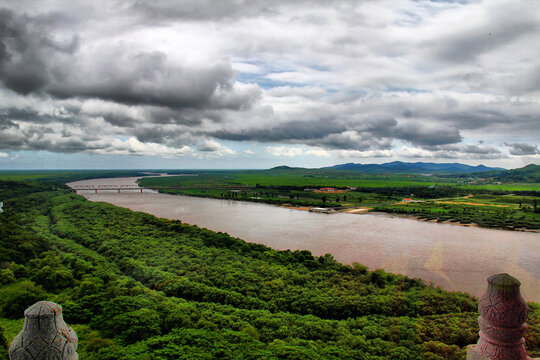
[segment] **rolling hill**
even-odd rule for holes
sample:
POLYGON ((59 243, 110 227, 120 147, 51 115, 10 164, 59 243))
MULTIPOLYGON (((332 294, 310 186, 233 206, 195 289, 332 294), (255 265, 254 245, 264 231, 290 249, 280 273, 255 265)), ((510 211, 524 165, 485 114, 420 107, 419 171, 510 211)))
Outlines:
POLYGON ((468 173, 489 171, 498 170, 506 170, 502 168, 492 168, 482 165, 474 166, 458 163, 431 163, 419 162, 413 163, 397 161, 381 164, 369 164, 351 163, 341 164, 324 168, 325 169, 330 169, 362 172, 367 173, 427 173, 431 174, 436 173, 468 173))
POLYGON ((498 181, 505 182, 517 182, 536 183, 540 183, 540 165, 530 164, 524 167, 510 170, 500 171, 491 171, 479 173, 477 175, 487 178, 491 178, 498 181))

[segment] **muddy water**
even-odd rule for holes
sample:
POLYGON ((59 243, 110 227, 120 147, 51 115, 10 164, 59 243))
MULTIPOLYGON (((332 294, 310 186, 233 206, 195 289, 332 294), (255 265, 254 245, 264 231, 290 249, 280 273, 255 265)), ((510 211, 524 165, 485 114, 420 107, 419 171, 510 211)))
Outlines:
MULTIPOLYGON (((142 211, 161 217, 180 220, 216 231, 222 231, 251 242, 261 243, 276 249, 309 249, 315 256, 330 253, 340 262, 348 264, 355 262, 367 265, 370 269, 380 269, 419 278, 449 290, 466 291, 478 296, 485 290, 487 277, 496 273, 506 272, 518 278, 522 283, 522 294, 527 301, 540 302, 540 234, 487 229, 419 221, 383 215, 331 214, 319 214, 264 204, 161 194, 145 189, 142 194, 136 191, 101 191, 97 194, 87 191, 79 192, 92 201, 101 201, 138 211, 142 211)), ((67 185, 86 185, 133 184, 137 178, 116 178, 112 179, 98 179, 76 182, 67 185)))

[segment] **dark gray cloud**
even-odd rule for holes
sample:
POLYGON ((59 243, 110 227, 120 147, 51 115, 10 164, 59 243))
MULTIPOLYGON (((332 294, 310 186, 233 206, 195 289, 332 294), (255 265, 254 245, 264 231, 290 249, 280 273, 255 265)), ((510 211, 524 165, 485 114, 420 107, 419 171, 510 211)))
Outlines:
MULTIPOLYGON (((56 122, 58 121, 67 122, 73 121, 73 117, 70 117, 71 113, 67 113, 65 109, 60 110, 54 114, 48 114, 40 112, 36 109, 27 106, 19 108, 17 107, 12 107, 1 109, 0 107, 0 118, 8 119, 11 121, 20 121, 32 123, 37 123, 42 124, 56 122)), ((72 110, 79 111, 74 109, 72 110)))
POLYGON ((19 125, 13 122, 6 117, 2 115, 0 115, 0 130, 6 130, 10 128, 19 128, 19 125))
POLYGON ((215 1, 211 0, 189 1, 182 1, 174 2, 159 0, 150 2, 140 0, 135 2, 130 6, 129 10, 137 14, 148 21, 155 22, 178 20, 194 21, 199 20, 214 20, 232 18, 237 18, 240 16, 259 15, 269 11, 262 1, 232 0, 215 1))
POLYGON ((133 53, 128 50, 102 49, 98 61, 91 64, 89 70, 76 66, 68 66, 57 70, 55 81, 47 86, 46 91, 57 98, 69 98, 73 97, 96 98, 131 105, 147 105, 162 106, 177 109, 187 108, 202 109, 225 109, 238 110, 249 108, 260 95, 258 88, 254 86, 244 91, 236 89, 234 85, 234 73, 228 63, 207 64, 196 67, 185 67, 170 64, 163 52, 139 52, 133 53))
POLYGON ((537 145, 525 143, 509 143, 505 142, 504 144, 509 147, 510 147, 509 153, 512 155, 520 156, 525 155, 536 155, 540 154, 540 150, 539 150, 537 145))
POLYGON ((5 9, 0 9, 0 79, 5 86, 21 94, 26 94, 43 89, 51 80, 53 65, 59 61, 61 56, 73 54, 78 49, 80 42, 78 35, 74 34, 65 38, 56 38, 48 34, 50 29, 36 22, 28 16, 16 14, 12 11, 5 9))
POLYGON ((426 147, 425 149, 420 151, 408 150, 404 155, 408 158, 421 158, 444 159, 451 159, 484 160, 499 159, 506 158, 507 156, 494 147, 480 144, 449 144, 447 145, 442 145, 426 147))
POLYGON ((499 150, 491 146, 476 145, 472 144, 468 144, 466 145, 461 147, 460 151, 470 154, 489 155, 496 155, 501 153, 499 150))
POLYGON ((384 137, 377 137, 370 133, 358 133, 353 131, 349 131, 338 134, 331 134, 320 139, 309 140, 305 142, 308 145, 333 150, 355 150, 359 151, 376 150, 383 150, 390 149, 392 145, 392 138, 384 137))
POLYGON ((442 125, 443 126, 431 127, 409 123, 410 124, 401 125, 391 129, 390 136, 418 145, 425 146, 429 146, 459 143, 462 139, 462 137, 457 129, 442 125))
POLYGON ((29 34, 25 24, 25 19, 21 17, 17 17, 14 13, 3 8, 0 12, 0 78, 6 86, 16 91, 24 94, 38 90, 47 83, 47 66, 43 61, 39 53, 41 50, 36 45, 33 36, 29 34))
MULTIPOLYGON (((0 79, 6 87, 21 94, 42 93, 61 99, 80 97, 85 98, 95 98, 132 105, 150 105, 174 108, 217 109, 243 110, 249 108, 260 96, 260 89, 256 86, 239 89, 234 84, 234 73, 229 63, 218 61, 213 64, 203 64, 196 66, 184 66, 171 63, 163 52, 155 51, 150 52, 136 51, 118 45, 100 47, 90 56, 76 53, 79 48, 80 39, 77 33, 59 40, 51 31, 34 18, 17 14, 4 8, 0 13, 0 79)), ((117 123, 122 120, 110 115, 110 120, 117 123)))
POLYGON ((245 128, 234 130, 221 130, 208 133, 207 135, 226 140, 241 141, 300 143, 330 149, 359 150, 378 149, 387 149, 391 147, 391 139, 398 139, 425 147, 448 144, 459 143, 463 138, 457 129, 446 126, 427 126, 413 123, 399 124, 397 120, 388 118, 372 120, 354 120, 319 119, 308 121, 291 121, 275 125, 267 124, 266 128, 245 128))
POLYGON ((247 128, 235 130, 221 130, 210 133, 209 135, 225 140, 242 141, 276 142, 285 141, 299 141, 319 139, 333 133, 340 133, 346 131, 347 127, 342 123, 329 119, 319 119, 310 121, 290 121, 272 126, 272 125, 261 128, 247 128))
POLYGON ((429 41, 427 45, 433 49, 433 53, 439 60, 451 62, 464 63, 469 63, 481 55, 487 52, 492 51, 510 43, 523 36, 537 32, 540 28, 535 14, 531 13, 526 2, 516 3, 514 7, 502 6, 492 6, 484 15, 485 19, 470 19, 470 23, 465 25, 464 31, 456 31, 454 29, 446 35, 441 36, 436 40, 429 41))
POLYGON ((395 119, 385 119, 378 121, 368 120, 364 121, 352 120, 353 121, 330 119, 315 119, 308 121, 301 121, 295 120, 275 125, 268 124, 263 128, 244 128, 236 130, 220 130, 206 134, 219 139, 237 141, 251 141, 273 143, 303 144, 330 149, 360 150, 377 149, 385 149, 389 148, 393 134, 392 128, 398 124, 395 119))
MULTIPOLYGON (((265 0, 222 0, 218 1, 210 0, 200 0, 196 1, 184 0, 176 1, 172 2, 167 0, 156 0, 152 1, 136 0, 129 6, 126 11, 137 14, 139 18, 151 23, 156 23, 183 20, 181 21, 214 21, 225 20, 229 21, 236 20, 243 17, 253 17, 270 16, 279 14, 279 8, 284 5, 290 7, 299 6, 319 6, 328 3, 324 0, 297 0, 293 2, 286 0, 275 0, 270 3, 265 0)), ((336 0, 333 4, 348 5, 352 7, 358 2, 349 0, 336 0)))
POLYGON ((7 150, 33 150, 38 151, 43 150, 68 153, 87 151, 91 148, 85 136, 72 136, 68 133, 59 133, 54 129, 48 126, 38 125, 22 126, 8 121, 5 126, 5 121, 0 120, 0 149, 7 150))
POLYGON ((499 123, 500 124, 508 124, 514 122, 516 115, 512 116, 508 116, 508 114, 494 110, 477 109, 476 111, 450 112, 446 114, 441 114, 440 117, 453 123, 460 127, 462 129, 476 129, 499 123))

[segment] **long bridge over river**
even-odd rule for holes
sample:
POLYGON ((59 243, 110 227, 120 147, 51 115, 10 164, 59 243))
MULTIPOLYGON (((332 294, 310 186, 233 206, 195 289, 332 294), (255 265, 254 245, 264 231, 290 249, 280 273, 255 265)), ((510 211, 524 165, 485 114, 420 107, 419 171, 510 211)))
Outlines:
POLYGON ((139 191, 142 193, 144 188, 137 185, 131 185, 76 185, 71 188, 77 192, 80 191, 94 191, 97 195, 98 191, 118 191, 119 193, 122 191, 135 191, 133 190, 139 191))
MULTIPOLYGON (((100 191, 116 191, 119 193, 122 191, 140 191, 141 193, 145 190, 152 190, 154 191, 176 189, 186 189, 186 187, 178 186, 167 186, 145 187, 141 187, 135 184, 118 185, 110 184, 111 185, 103 184, 98 185, 75 185, 70 187, 77 192, 80 191, 92 191, 97 194, 99 190, 100 191)), ((233 187, 235 190, 231 190, 231 186, 193 186, 189 188, 215 189, 219 189, 233 191, 240 191, 243 189, 247 189, 248 187, 242 185, 233 187)))

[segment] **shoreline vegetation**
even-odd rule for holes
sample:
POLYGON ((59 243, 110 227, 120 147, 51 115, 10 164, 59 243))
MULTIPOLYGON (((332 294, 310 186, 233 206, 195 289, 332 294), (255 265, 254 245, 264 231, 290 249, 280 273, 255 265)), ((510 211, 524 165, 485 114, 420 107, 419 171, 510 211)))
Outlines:
MULTIPOLYGON (((359 264, 341 265, 329 254, 317 257, 306 251, 277 251, 263 245, 248 243, 225 234, 101 203, 94 203, 60 185, 47 182, 0 181, 0 194, 5 204, 0 218, 0 359, 7 359, 7 345, 21 328, 23 310, 38 300, 50 300, 62 305, 65 320, 75 328, 80 339, 79 354, 83 359, 215 359, 360 359, 373 360, 394 359, 465 360, 465 346, 476 342, 478 336, 477 299, 465 293, 448 291, 425 285, 423 281, 389 273, 382 270, 371 271, 359 264)), ((540 356, 540 304, 529 303, 530 311, 526 339, 529 356, 540 356)))
POLYGON ((505 184, 488 184, 478 185, 475 179, 463 184, 460 177, 406 174, 402 175, 396 174, 363 174, 341 171, 318 171, 302 169, 280 169, 264 171, 228 171, 198 172, 196 177, 183 178, 175 177, 140 178, 139 185, 157 190, 164 193, 221 199, 257 202, 283 206, 294 209, 327 212, 319 209, 326 208, 328 213, 341 212, 363 214, 370 212, 377 212, 419 220, 515 231, 540 232, 540 185, 519 183, 505 184))

